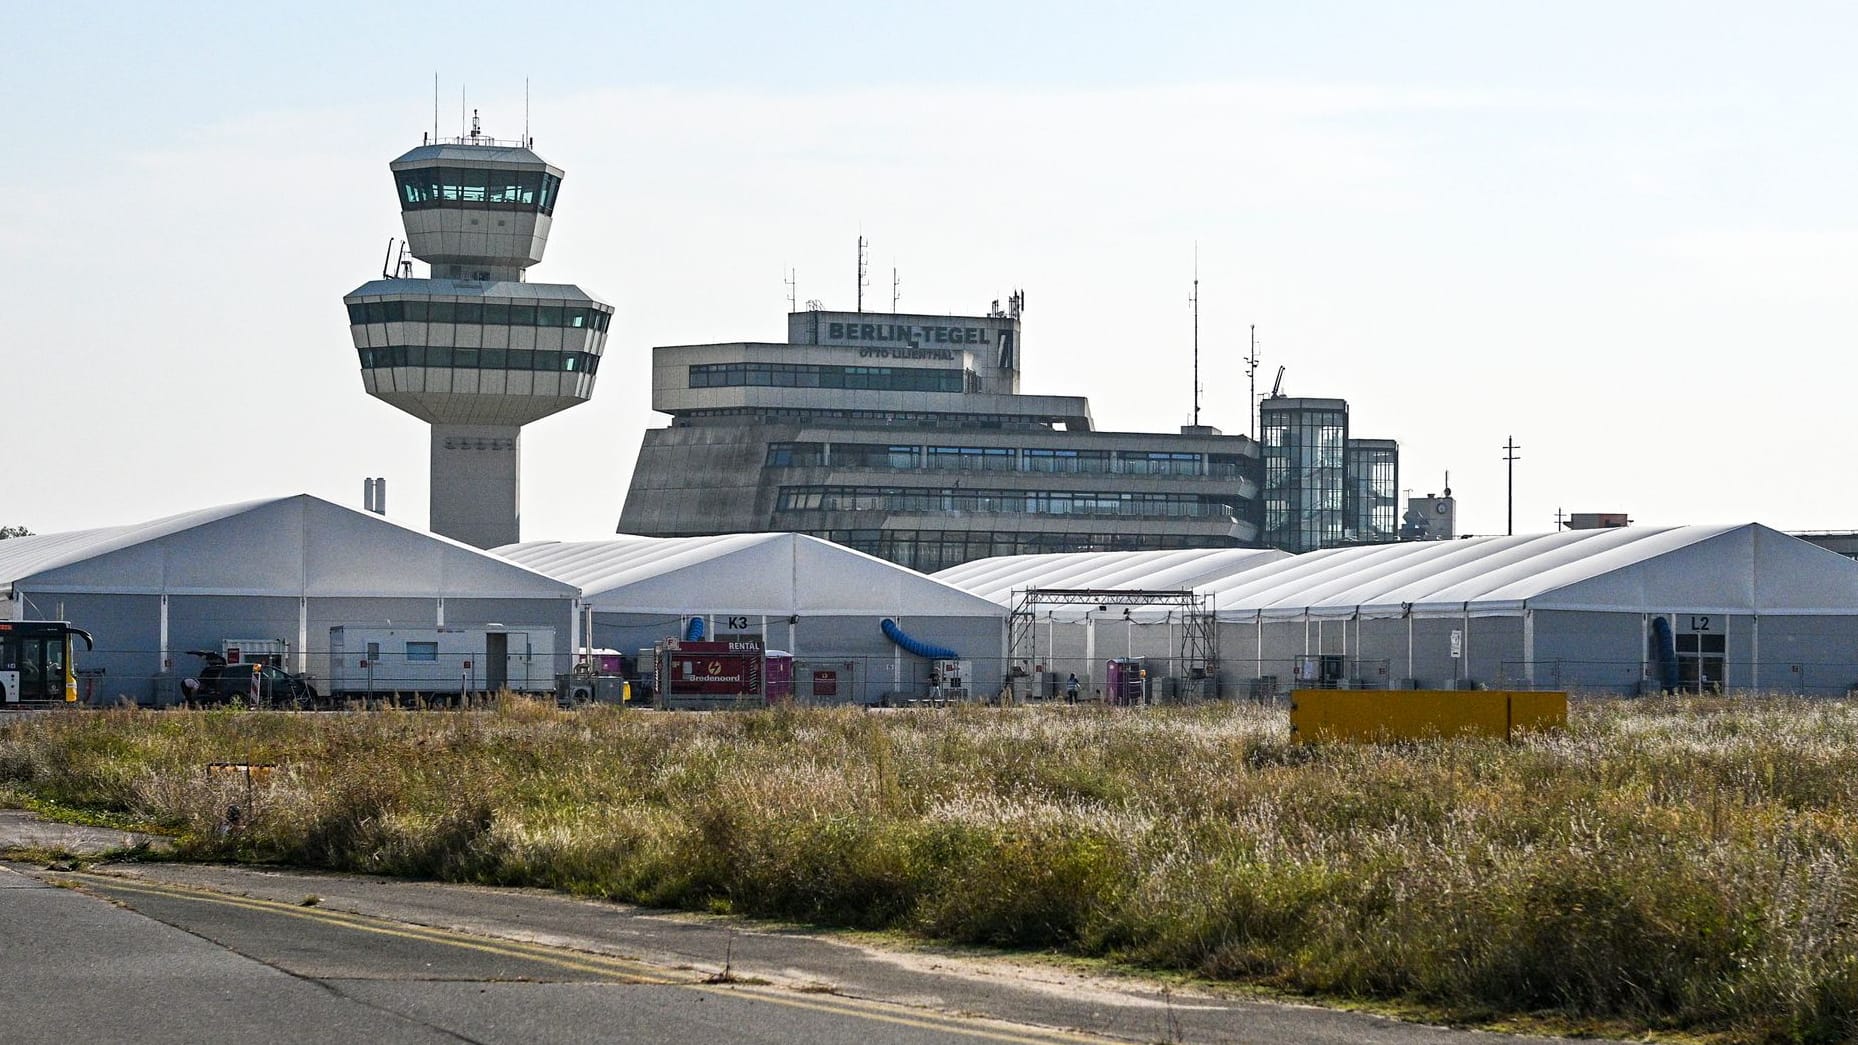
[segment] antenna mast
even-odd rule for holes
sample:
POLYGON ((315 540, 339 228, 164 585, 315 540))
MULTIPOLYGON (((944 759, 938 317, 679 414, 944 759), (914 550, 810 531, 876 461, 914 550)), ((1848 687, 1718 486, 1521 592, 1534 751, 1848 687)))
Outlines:
POLYGON ((1245 360, 1247 367, 1247 375, 1250 383, 1249 392, 1248 421, 1248 437, 1256 442, 1256 421, 1258 402, 1256 391, 1256 373, 1259 361, 1256 350, 1256 324, 1250 324, 1250 351, 1245 360))
POLYGON ((784 274, 783 281, 788 290, 789 313, 796 311, 796 294, 797 270, 789 269, 784 274))
POLYGON ((892 297, 892 315, 898 313, 898 304, 900 297, 900 282, 897 269, 893 264, 892 297))
POLYGON ((533 143, 530 135, 530 79, 525 76, 524 123, 523 139, 525 149, 533 143))
POLYGON ((1199 285, 1197 240, 1194 246, 1194 268, 1193 289, 1190 299, 1193 317, 1193 426, 1200 426, 1200 406, 1201 386, 1199 376, 1199 345, 1198 306, 1199 302, 1198 291, 1199 285))
POLYGON ((867 276, 867 239, 860 234, 857 243, 857 275, 856 312, 863 313, 862 303, 864 290, 869 284, 867 276))
POLYGON ((440 112, 440 96, 439 73, 435 70, 434 79, 434 104, 433 143, 436 144, 439 134, 440 112))

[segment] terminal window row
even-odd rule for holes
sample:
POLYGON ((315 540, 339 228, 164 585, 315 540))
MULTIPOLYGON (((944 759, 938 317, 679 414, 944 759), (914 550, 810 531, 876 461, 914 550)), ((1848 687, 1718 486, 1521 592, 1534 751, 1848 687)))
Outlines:
POLYGON ((928 445, 798 442, 773 442, 767 447, 767 467, 828 467, 903 470, 1029 472, 1064 474, 1119 474, 1229 478, 1241 476, 1239 456, 1167 451, 940 446, 928 445))
POLYGON ((911 368, 767 363, 700 364, 689 366, 689 387, 786 387, 938 392, 963 392, 975 376, 960 369, 911 368))
POLYGON ((1003 415, 972 413, 783 408, 758 406, 701 409, 682 412, 673 417, 673 426, 681 426, 735 422, 745 419, 757 424, 808 424, 832 427, 861 428, 889 428, 900 427, 992 431, 1052 432, 1055 425, 1047 420, 1021 415, 1003 415))
POLYGON ((1231 505, 1207 496, 1166 493, 1047 491, 845 486, 782 486, 776 506, 776 511, 822 511, 877 510, 901 512, 961 512, 1139 517, 1229 517, 1233 511, 1231 505))
POLYGON ((445 346, 399 346, 363 347, 358 350, 362 368, 425 367, 585 373, 592 375, 597 373, 600 357, 590 353, 498 348, 457 348, 445 346))
POLYGON ((996 531, 839 529, 819 529, 804 532, 923 572, 931 572, 994 556, 1071 552, 1165 550, 1213 546, 1231 546, 1231 540, 1211 542, 1204 536, 1184 534, 1050 533, 996 531))
POLYGON ((403 211, 439 208, 523 210, 552 214, 559 192, 560 178, 544 171, 517 171, 474 168, 424 167, 394 172, 403 211))
POLYGON ((589 306, 477 301, 407 300, 402 299, 354 302, 347 305, 351 325, 395 322, 426 322, 489 325, 564 327, 606 331, 612 314, 589 306))

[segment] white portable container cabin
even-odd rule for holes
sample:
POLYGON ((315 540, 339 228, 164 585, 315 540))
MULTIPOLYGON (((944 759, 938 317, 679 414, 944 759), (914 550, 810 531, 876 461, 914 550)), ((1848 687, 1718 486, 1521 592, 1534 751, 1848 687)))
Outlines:
POLYGON ((506 690, 521 693, 553 693, 556 689, 554 628, 540 625, 514 626, 487 624, 439 627, 335 626, 329 630, 330 665, 329 692, 333 695, 448 694, 494 693, 506 690))

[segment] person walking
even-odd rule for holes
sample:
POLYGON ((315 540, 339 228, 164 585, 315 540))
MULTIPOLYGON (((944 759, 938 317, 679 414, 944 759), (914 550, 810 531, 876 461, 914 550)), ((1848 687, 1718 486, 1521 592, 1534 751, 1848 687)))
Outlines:
POLYGON ((1077 704, 1080 690, 1080 683, 1078 678, 1075 673, 1071 673, 1066 684, 1066 700, 1068 704, 1077 704))

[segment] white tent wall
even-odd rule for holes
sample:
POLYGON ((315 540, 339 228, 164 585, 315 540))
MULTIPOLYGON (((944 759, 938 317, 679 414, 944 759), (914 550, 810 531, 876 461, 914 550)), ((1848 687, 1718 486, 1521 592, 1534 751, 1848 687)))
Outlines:
POLYGON ((76 662, 81 672, 101 672, 93 690, 87 694, 94 704, 117 704, 124 698, 139 704, 151 700, 160 639, 158 595, 41 592, 30 593, 23 609, 28 619, 67 619, 92 634, 95 649, 84 653, 80 642, 76 662))
POLYGON ((1408 664, 1409 638, 1408 620, 1404 618, 1368 618, 1351 622, 1349 656, 1356 662, 1355 675, 1368 688, 1400 688, 1406 680, 1415 677, 1408 664))
MULTIPOLYGON (((168 595, 164 646, 162 596, 79 592, 39 591, 29 595, 29 611, 43 617, 62 616, 92 632, 96 649, 79 656, 81 670, 102 673, 91 696, 92 703, 113 704, 125 699, 142 704, 173 702, 180 697, 180 680, 197 675, 203 662, 189 650, 219 651, 226 639, 279 638, 304 657, 286 667, 306 670, 320 691, 330 676, 329 647, 331 626, 396 626, 426 628, 439 626, 440 599, 303 598, 291 596, 168 595)), ((556 654, 546 667, 550 676, 567 669, 571 601, 453 599, 443 601, 448 626, 500 623, 509 631, 528 626, 553 628, 556 654)))
POLYGON ((1767 614, 1757 620, 1731 621, 1731 628, 1747 632, 1751 644, 1759 650, 1757 689, 1839 697, 1858 685, 1858 618, 1843 616, 1767 614))
POLYGON ((1181 656, 1183 629, 1180 611, 1137 610, 1126 619, 1117 605, 1083 616, 1075 607, 1062 607, 1056 615, 1042 611, 1033 626, 1033 633, 1016 655, 1031 664, 1040 677, 1015 680, 1015 694, 1022 699, 1062 699, 1065 680, 1075 672, 1085 697, 1093 696, 1106 685, 1106 663, 1113 659, 1131 657, 1145 659, 1155 698, 1162 698, 1170 692, 1168 679, 1184 677, 1188 669, 1181 656), (1045 692, 1036 691, 1042 683, 1045 692))
POLYGON ((1645 671, 1647 646, 1645 614, 1633 613, 1537 610, 1533 612, 1534 675, 1537 686, 1620 694, 1636 694, 1645 671))

